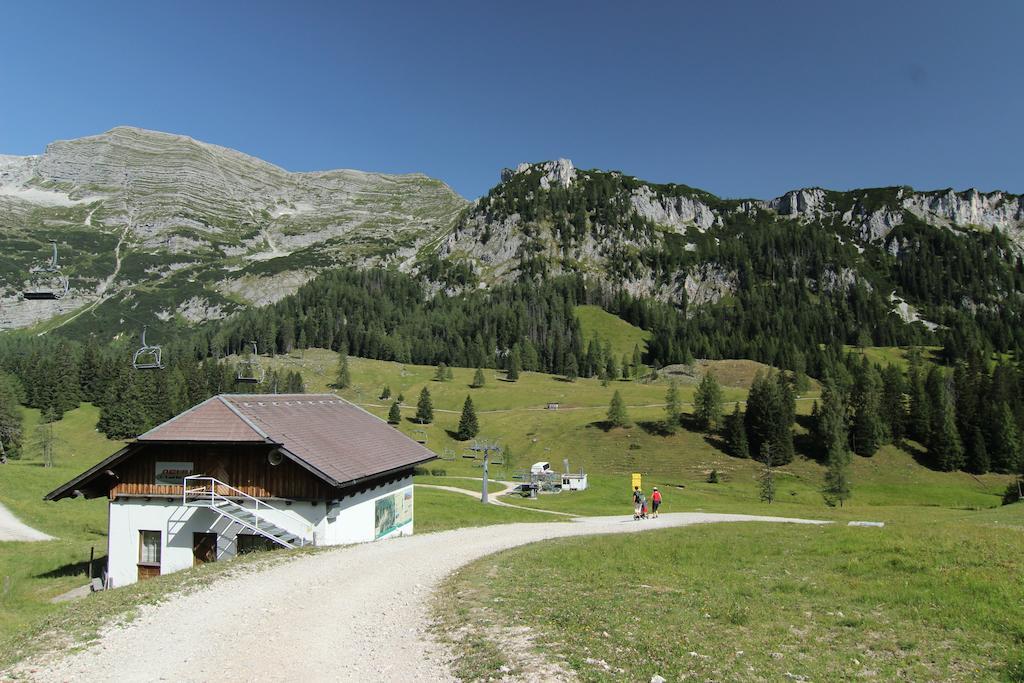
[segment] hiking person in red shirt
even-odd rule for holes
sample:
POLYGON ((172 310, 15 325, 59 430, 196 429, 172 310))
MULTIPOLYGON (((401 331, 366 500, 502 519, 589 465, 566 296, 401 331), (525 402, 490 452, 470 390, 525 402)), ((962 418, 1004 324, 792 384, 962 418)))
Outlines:
POLYGON ((662 496, 660 492, 657 487, 654 487, 651 498, 652 506, 652 518, 658 518, 658 511, 662 501, 662 496))

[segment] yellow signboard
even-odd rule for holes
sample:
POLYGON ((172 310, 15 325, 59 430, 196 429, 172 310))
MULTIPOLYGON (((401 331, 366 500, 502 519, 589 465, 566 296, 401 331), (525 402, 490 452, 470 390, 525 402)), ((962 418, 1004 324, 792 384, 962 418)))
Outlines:
POLYGON ((632 486, 634 489, 638 488, 642 488, 642 480, 641 473, 632 473, 632 486))

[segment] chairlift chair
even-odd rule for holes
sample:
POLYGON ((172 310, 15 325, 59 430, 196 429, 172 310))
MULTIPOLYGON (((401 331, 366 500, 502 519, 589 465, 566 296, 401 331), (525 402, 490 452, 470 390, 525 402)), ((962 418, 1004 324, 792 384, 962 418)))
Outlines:
POLYGON ((159 345, 148 345, 146 339, 146 332, 149 326, 144 326, 141 335, 141 346, 133 355, 132 362, 133 368, 137 370, 159 370, 165 367, 162 361, 162 347, 159 345))
POLYGON ((257 341, 252 341, 252 354, 238 363, 236 374, 236 381, 240 383, 253 384, 260 384, 265 380, 266 371, 259 362, 258 357, 257 341))
POLYGON ((23 294, 24 298, 30 300, 54 300, 62 298, 69 292, 69 279, 63 275, 58 264, 57 240, 50 240, 52 247, 52 253, 50 261, 44 266, 33 267, 30 271, 30 276, 23 294))

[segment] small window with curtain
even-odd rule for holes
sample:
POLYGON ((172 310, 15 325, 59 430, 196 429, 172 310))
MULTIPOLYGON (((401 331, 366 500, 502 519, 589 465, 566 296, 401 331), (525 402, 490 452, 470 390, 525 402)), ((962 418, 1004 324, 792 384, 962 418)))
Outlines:
POLYGON ((156 531, 142 530, 140 533, 140 550, 139 565, 159 566, 161 562, 161 531, 156 531))

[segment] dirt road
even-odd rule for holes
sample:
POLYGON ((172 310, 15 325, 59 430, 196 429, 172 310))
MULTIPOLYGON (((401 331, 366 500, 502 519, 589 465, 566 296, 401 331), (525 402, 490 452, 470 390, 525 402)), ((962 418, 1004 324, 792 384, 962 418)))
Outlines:
POLYGON ((33 528, 26 525, 16 518, 7 508, 0 504, 0 541, 43 541, 52 540, 52 537, 33 528))
POLYGON ((518 524, 463 529, 353 546, 301 558, 254 573, 222 579, 209 587, 158 606, 142 608, 139 618, 128 627, 110 629, 98 644, 26 674, 31 679, 46 681, 96 680, 153 680, 202 681, 226 678, 239 681, 452 681, 443 651, 428 636, 430 595, 448 574, 472 560, 500 550, 545 539, 577 535, 633 532, 701 523, 747 521, 821 523, 809 520, 698 513, 676 513, 637 523, 628 517, 581 518, 574 522, 518 524))

